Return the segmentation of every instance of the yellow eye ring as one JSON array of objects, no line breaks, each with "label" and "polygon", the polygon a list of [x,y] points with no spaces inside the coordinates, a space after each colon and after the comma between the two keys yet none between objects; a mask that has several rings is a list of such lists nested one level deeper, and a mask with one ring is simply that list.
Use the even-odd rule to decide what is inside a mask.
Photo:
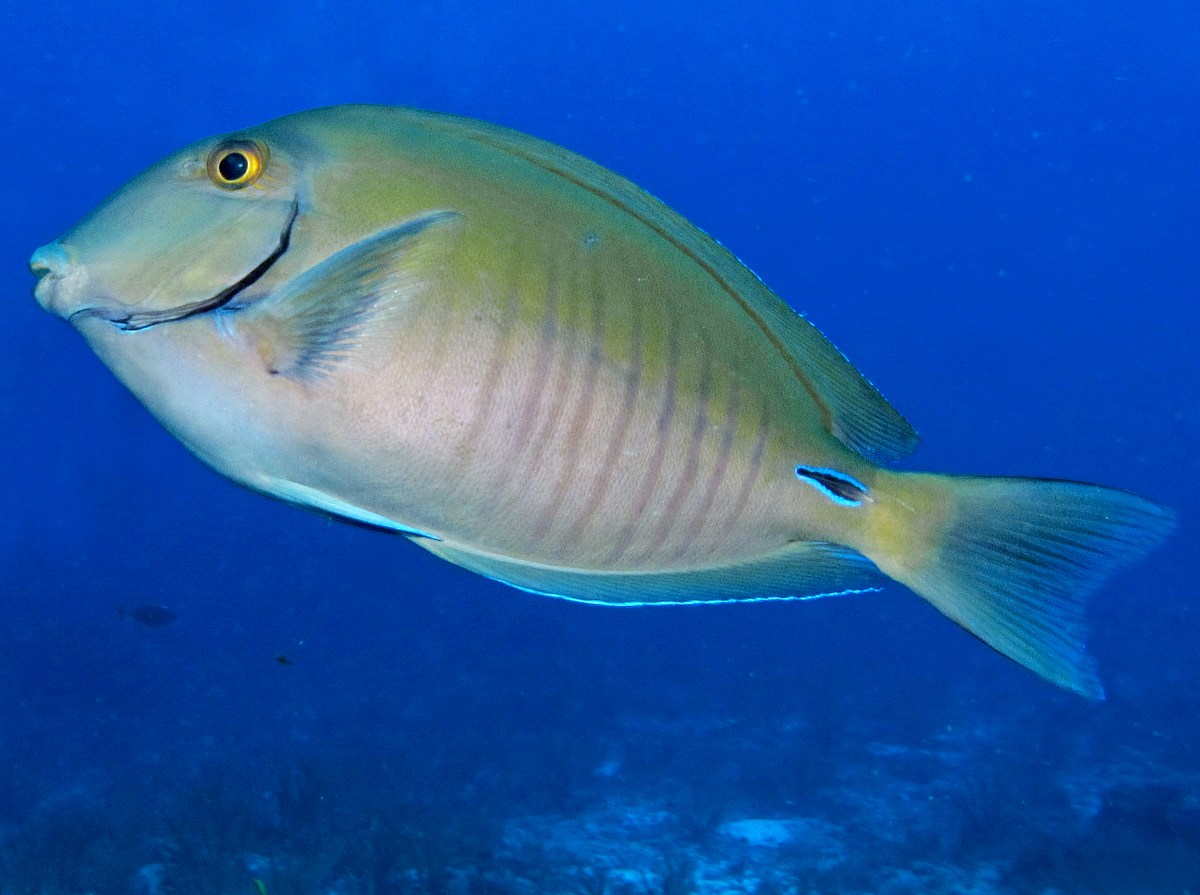
[{"label": "yellow eye ring", "polygon": [[220,145],[209,155],[207,163],[207,172],[213,183],[223,188],[231,190],[241,189],[254,183],[261,175],[266,165],[266,148],[250,141],[229,141]]}]

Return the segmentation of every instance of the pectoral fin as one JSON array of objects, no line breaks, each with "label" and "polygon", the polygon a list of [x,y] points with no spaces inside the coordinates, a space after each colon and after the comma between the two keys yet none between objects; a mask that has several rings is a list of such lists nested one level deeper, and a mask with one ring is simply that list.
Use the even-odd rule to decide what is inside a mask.
[{"label": "pectoral fin", "polygon": [[321,379],[352,354],[366,336],[402,311],[427,284],[429,270],[444,250],[462,215],[451,210],[436,210],[374,234],[335,253],[265,299],[244,308],[231,308],[231,326],[261,357],[270,374],[305,380]]}]

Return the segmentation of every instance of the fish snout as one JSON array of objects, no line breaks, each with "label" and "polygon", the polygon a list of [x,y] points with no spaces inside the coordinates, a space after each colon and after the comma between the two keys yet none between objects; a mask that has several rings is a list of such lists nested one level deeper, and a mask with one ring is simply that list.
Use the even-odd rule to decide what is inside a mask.
[{"label": "fish snout", "polygon": [[30,258],[30,268],[37,280],[34,290],[35,298],[43,309],[66,319],[84,308],[85,287],[88,279],[86,270],[75,262],[69,249],[60,242],[55,241],[36,250]]}]

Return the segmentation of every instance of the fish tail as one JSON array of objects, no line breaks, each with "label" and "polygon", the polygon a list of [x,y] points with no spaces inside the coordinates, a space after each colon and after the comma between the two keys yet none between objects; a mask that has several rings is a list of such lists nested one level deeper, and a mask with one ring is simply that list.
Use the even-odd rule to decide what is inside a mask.
[{"label": "fish tail", "polygon": [[1095,700],[1105,696],[1094,662],[1085,652],[1087,598],[1112,574],[1142,558],[1167,537],[1175,525],[1173,512],[1133,494],[1100,486],[1056,480],[948,476],[912,473],[883,473],[868,522],[864,550],[882,571],[911,589],[990,646],[1053,683]]}]

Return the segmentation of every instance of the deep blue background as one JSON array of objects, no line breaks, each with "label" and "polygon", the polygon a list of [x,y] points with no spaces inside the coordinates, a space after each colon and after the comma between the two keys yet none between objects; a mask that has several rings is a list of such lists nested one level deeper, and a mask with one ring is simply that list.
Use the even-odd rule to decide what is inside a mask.
[{"label": "deep blue background", "polygon": [[[998,718],[1094,739],[1101,751],[1185,749],[1195,737],[1200,421],[1198,198],[1200,194],[1200,8],[1194,3],[925,2],[736,4],[550,3],[517,7],[465,3],[47,4],[28,28],[7,27],[0,67],[6,158],[0,245],[0,760],[44,791],[89,773],[114,774],[260,749],[387,749],[413,740],[468,767],[520,742],[546,754],[568,748],[602,761],[615,719],[636,716],[829,717],[914,742],[951,721]],[[1179,509],[1183,525],[1169,547],[1104,590],[1093,604],[1094,644],[1111,697],[1096,706],[1057,691],[989,652],[905,591],[821,603],[614,611],[527,596],[441,563],[402,541],[335,525],[238,490],[191,459],[108,374],[73,331],[35,307],[26,259],[139,169],[190,140],[313,106],[347,101],[407,104],[489,119],[566,145],[632,178],[727,244],[780,294],[812,318],[923,432],[912,468],[1090,479],[1142,492]],[[119,604],[165,602],[181,612],[176,625],[154,631],[117,620]],[[4,2],[5,20],[15,22],[22,6]]]}]

